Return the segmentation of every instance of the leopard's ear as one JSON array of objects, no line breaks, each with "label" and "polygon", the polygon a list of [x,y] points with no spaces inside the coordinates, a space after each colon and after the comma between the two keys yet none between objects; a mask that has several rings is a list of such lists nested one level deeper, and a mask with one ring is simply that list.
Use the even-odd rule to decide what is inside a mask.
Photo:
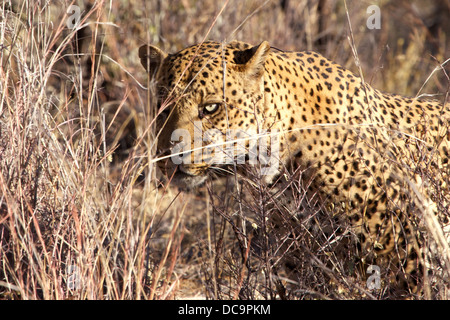
[{"label": "leopard's ear", "polygon": [[247,75],[251,78],[258,78],[262,76],[264,72],[264,65],[267,57],[270,52],[270,44],[266,41],[264,41],[259,45],[246,50],[248,56],[248,60],[245,64],[245,71]]},{"label": "leopard's ear", "polygon": [[163,60],[167,57],[167,53],[156,47],[151,45],[144,45],[139,48],[139,57],[143,66],[147,71],[150,75],[151,78],[154,78],[161,65]]}]

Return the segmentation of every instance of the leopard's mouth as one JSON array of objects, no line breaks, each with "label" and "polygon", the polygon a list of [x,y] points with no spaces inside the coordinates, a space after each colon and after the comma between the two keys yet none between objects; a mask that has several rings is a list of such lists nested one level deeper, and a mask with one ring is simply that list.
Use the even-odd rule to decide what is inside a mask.
[{"label": "leopard's mouth", "polygon": [[208,166],[187,166],[183,164],[179,165],[175,165],[165,162],[167,163],[158,163],[159,168],[165,177],[165,182],[171,185],[175,186],[184,191],[192,191],[196,188],[202,185],[206,180],[208,176],[207,172],[208,170]]}]

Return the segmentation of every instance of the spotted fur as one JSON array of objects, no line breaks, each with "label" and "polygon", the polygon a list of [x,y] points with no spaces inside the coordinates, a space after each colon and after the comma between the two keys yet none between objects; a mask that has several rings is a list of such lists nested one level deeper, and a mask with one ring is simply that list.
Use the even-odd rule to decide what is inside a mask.
[{"label": "spotted fur", "polygon": [[[424,226],[426,214],[437,217],[444,229],[448,231],[448,198],[436,201],[435,193],[448,194],[448,179],[450,152],[450,106],[437,101],[425,100],[384,93],[373,88],[351,72],[315,52],[285,52],[272,49],[266,41],[255,47],[242,42],[221,43],[206,42],[185,49],[175,54],[167,54],[153,46],[141,46],[139,54],[143,65],[156,81],[159,95],[158,113],[163,116],[158,144],[161,156],[170,154],[172,149],[171,134],[175,129],[184,128],[194,136],[194,122],[199,120],[204,131],[214,128],[223,133],[229,128],[278,131],[280,140],[280,160],[277,172],[267,178],[267,183],[274,183],[284,172],[299,168],[304,172],[303,177],[313,179],[310,189],[321,198],[330,210],[346,216],[359,240],[361,248],[396,261],[399,267],[413,277],[421,272],[421,240],[414,230]],[[167,157],[159,164],[168,177],[172,177],[179,186],[190,188],[203,183],[211,166],[206,160],[200,163],[174,165]]]}]

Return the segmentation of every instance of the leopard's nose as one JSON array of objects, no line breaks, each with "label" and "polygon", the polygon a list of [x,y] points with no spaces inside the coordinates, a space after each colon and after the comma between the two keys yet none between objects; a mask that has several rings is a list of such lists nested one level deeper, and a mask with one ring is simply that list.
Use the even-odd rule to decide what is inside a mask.
[{"label": "leopard's nose", "polygon": [[173,164],[176,165],[186,164],[190,164],[192,159],[191,157],[192,153],[191,149],[186,147],[186,143],[180,142],[170,149],[170,158]]},{"label": "leopard's nose", "polygon": [[169,159],[174,155],[173,148],[158,148],[157,151],[157,158],[161,160],[164,160]]}]

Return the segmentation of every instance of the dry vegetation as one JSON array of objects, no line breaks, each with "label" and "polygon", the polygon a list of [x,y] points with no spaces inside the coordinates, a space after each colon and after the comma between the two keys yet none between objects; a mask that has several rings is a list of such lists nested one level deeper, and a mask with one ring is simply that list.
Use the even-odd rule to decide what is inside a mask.
[{"label": "dry vegetation", "polygon": [[[440,68],[450,56],[449,1],[367,1],[347,0],[347,12],[343,0],[290,0],[218,1],[206,0],[73,2],[81,8],[81,24],[74,29],[67,28],[69,1],[2,1],[0,14],[0,299],[140,299],[207,298],[214,299],[347,298],[382,298],[390,289],[386,279],[382,290],[369,291],[357,276],[351,261],[344,263],[333,254],[342,239],[313,239],[321,243],[320,250],[299,224],[288,221],[289,213],[279,206],[280,200],[255,179],[236,184],[233,177],[206,185],[195,194],[180,193],[175,187],[161,185],[154,161],[155,137],[153,99],[146,88],[152,88],[137,56],[137,48],[144,43],[154,43],[171,52],[208,38],[221,41],[242,40],[252,43],[268,40],[272,46],[285,50],[315,50],[359,74],[361,69],[366,81],[380,89],[412,96],[431,94],[443,101],[448,100],[450,63]],[[380,4],[382,19],[381,30],[370,30],[366,28],[367,6]],[[276,208],[292,230],[289,234],[271,232],[268,220]],[[428,285],[437,298],[449,298],[447,278]],[[281,258],[286,254],[293,259],[289,262],[300,270],[295,281],[281,267]],[[306,186],[298,185],[298,175],[291,182],[298,191],[294,198],[300,205]],[[305,216],[310,218],[322,213],[312,205]],[[336,228],[336,221],[331,219],[329,227]]]}]

